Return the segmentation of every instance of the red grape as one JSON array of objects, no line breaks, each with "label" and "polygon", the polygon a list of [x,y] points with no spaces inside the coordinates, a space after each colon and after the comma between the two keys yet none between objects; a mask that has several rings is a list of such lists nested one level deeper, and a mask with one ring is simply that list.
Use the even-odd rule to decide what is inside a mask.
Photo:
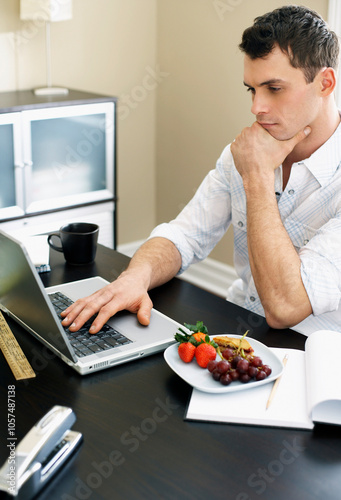
[{"label": "red grape", "polygon": [[238,380],[239,378],[239,372],[235,369],[234,369],[230,371],[230,374],[232,381]]},{"label": "red grape", "polygon": [[215,369],[212,373],[213,379],[217,381],[219,381],[221,376],[221,374]]},{"label": "red grape", "polygon": [[251,379],[251,377],[247,374],[249,373],[242,373],[240,376],[239,380],[243,383],[248,383]]},{"label": "red grape", "polygon": [[272,372],[272,371],[271,367],[267,365],[263,365],[262,369],[266,374],[268,377]]},{"label": "red grape", "polygon": [[263,363],[262,362],[261,358],[259,356],[255,356],[252,361],[252,365],[256,367],[262,366]]},{"label": "red grape", "polygon": [[237,368],[236,367],[239,361],[243,359],[240,355],[236,355],[233,359],[231,363],[233,368]]},{"label": "red grape", "polygon": [[239,372],[239,373],[243,374],[248,372],[249,367],[249,363],[246,359],[243,359],[239,360],[236,367]]},{"label": "red grape", "polygon": [[221,384],[225,385],[225,386],[230,384],[232,381],[232,379],[229,373],[224,373],[226,374],[221,375],[220,380]]},{"label": "red grape", "polygon": [[230,370],[231,366],[229,362],[227,361],[220,361],[217,363],[216,370],[221,374],[227,373]]},{"label": "red grape", "polygon": [[212,373],[215,369],[217,366],[217,361],[213,360],[210,360],[208,363],[207,367],[210,372]]},{"label": "red grape", "polygon": [[250,365],[248,370],[248,374],[251,378],[255,378],[255,377],[258,372],[258,371],[257,367],[256,367],[252,365]]},{"label": "red grape", "polygon": [[228,359],[228,360],[234,356],[234,350],[231,348],[227,348],[222,352],[222,356],[226,359]]},{"label": "red grape", "polygon": [[257,373],[256,378],[256,380],[259,381],[265,379],[267,376],[265,372],[266,371],[261,370]]}]

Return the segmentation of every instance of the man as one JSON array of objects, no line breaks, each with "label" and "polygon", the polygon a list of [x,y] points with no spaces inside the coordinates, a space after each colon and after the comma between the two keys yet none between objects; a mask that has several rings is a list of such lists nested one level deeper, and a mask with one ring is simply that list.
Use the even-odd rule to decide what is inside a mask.
[{"label": "man", "polygon": [[193,263],[206,257],[232,222],[234,229],[235,265],[239,278],[228,291],[228,299],[250,310],[264,315],[269,325],[275,328],[295,327],[306,334],[321,328],[337,329],[341,291],[341,134],[340,116],[334,98],[339,50],[337,38],[318,14],[304,7],[287,6],[260,17],[244,33],[240,47],[244,54],[244,84],[252,97],[252,111],[256,119],[252,126],[244,129],[231,145],[225,148],[214,170],[209,172],[194,197],[174,221],[159,226],[152,232],[151,237],[136,253],[129,266],[118,279],[90,297],[78,301],[64,312],[64,325],[75,331],[95,312],[99,312],[89,332],[96,333],[105,321],[124,308],[136,313],[141,324],[148,325],[152,304],[147,291],[164,283]]}]

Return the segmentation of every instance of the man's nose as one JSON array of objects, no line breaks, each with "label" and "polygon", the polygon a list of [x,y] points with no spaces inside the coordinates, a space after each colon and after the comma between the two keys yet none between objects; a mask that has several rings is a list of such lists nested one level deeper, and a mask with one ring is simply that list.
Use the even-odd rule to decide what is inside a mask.
[{"label": "man's nose", "polygon": [[259,114],[265,114],[269,112],[269,106],[266,97],[260,93],[255,93],[253,97],[252,103],[251,110],[252,113],[257,116]]}]

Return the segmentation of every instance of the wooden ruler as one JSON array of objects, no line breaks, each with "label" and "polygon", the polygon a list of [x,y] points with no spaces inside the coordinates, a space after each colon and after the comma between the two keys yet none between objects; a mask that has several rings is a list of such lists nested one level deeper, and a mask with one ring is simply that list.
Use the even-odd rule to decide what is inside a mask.
[{"label": "wooden ruler", "polygon": [[16,379],[19,380],[36,377],[36,375],[17,341],[9,327],[3,315],[0,310],[0,347]]}]

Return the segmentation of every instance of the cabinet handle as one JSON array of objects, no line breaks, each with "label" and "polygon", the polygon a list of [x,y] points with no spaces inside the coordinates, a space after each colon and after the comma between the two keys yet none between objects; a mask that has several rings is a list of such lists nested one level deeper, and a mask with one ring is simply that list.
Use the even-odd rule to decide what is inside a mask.
[{"label": "cabinet handle", "polygon": [[33,165],[33,162],[31,161],[25,161],[23,162],[17,163],[14,165],[16,169],[17,168],[24,169],[25,167],[29,167]]}]

